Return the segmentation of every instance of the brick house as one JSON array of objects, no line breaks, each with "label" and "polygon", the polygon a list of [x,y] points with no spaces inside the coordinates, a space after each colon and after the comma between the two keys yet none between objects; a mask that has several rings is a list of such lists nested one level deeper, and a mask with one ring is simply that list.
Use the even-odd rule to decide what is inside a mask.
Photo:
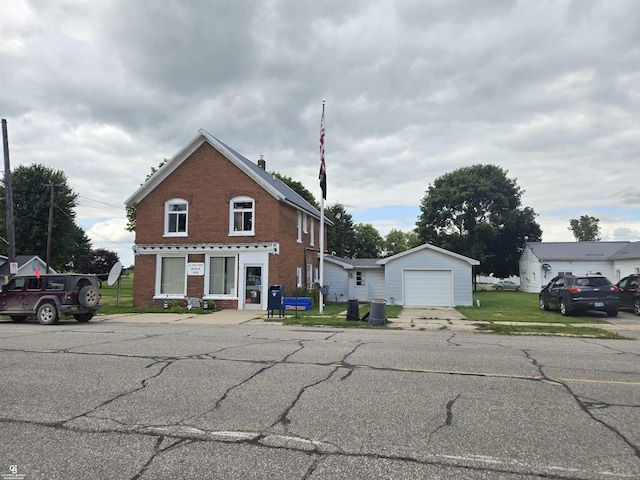
[{"label": "brick house", "polygon": [[319,252],[320,212],[280,180],[266,171],[266,163],[262,159],[255,163],[244,157],[205,131],[201,129],[195,138],[157,171],[126,200],[126,204],[136,208],[135,265],[133,303],[135,307],[161,305],[166,301],[200,298],[223,308],[263,310],[267,308],[269,285],[283,285],[287,295],[298,287],[311,288],[318,278]]}]

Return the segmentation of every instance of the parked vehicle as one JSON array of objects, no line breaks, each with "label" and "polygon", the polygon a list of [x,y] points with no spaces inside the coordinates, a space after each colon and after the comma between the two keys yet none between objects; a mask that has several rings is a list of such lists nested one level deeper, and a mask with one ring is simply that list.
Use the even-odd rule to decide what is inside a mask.
[{"label": "parked vehicle", "polygon": [[519,285],[514,282],[513,281],[504,279],[505,280],[500,280],[493,285],[494,290],[519,290]]},{"label": "parked vehicle", "polygon": [[634,274],[626,277],[620,280],[617,285],[619,290],[619,307],[624,309],[631,308],[635,314],[640,316],[640,274]]},{"label": "parked vehicle", "polygon": [[24,321],[28,316],[36,316],[39,323],[49,325],[57,323],[61,316],[73,315],[78,322],[88,322],[101,306],[99,302],[99,286],[97,278],[93,275],[67,274],[54,274],[56,275],[18,276],[11,279],[8,284],[2,286],[0,293],[0,315],[6,315],[16,322]]},{"label": "parked vehicle", "polygon": [[608,316],[613,317],[617,316],[619,307],[618,287],[610,282],[606,277],[599,275],[574,276],[570,275],[555,276],[541,291],[539,295],[539,305],[542,310],[559,309],[562,315],[568,316],[577,311],[597,310],[606,312]]}]

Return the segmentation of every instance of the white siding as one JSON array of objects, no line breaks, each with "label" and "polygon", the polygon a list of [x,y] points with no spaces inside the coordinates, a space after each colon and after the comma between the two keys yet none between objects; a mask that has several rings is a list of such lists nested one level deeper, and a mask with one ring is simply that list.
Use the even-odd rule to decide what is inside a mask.
[{"label": "white siding", "polygon": [[348,271],[343,267],[326,261],[322,263],[324,268],[323,275],[324,284],[329,286],[329,291],[326,300],[330,302],[347,302],[351,297],[349,285]]},{"label": "white siding", "polygon": [[451,271],[451,277],[451,303],[443,306],[469,306],[473,304],[472,287],[472,268],[468,261],[428,248],[424,248],[391,260],[385,264],[386,300],[391,304],[398,304],[405,305],[404,294],[406,288],[404,284],[404,272],[412,270]]}]

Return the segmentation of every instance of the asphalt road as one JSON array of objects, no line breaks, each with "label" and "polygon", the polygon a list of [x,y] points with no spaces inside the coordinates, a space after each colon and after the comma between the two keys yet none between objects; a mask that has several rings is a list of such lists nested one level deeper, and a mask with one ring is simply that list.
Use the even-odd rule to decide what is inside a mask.
[{"label": "asphalt road", "polygon": [[55,326],[0,322],[0,478],[33,479],[419,479],[640,479],[640,341],[527,336],[507,337],[464,331],[395,331],[291,327],[252,324],[228,325],[128,323],[65,323]]}]

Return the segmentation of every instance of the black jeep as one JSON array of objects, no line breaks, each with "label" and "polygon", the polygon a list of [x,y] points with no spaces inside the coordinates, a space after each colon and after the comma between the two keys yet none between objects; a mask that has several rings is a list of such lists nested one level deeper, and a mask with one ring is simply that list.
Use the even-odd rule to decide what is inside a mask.
[{"label": "black jeep", "polygon": [[88,322],[100,307],[99,302],[99,283],[95,275],[69,274],[46,274],[48,275],[18,276],[11,279],[8,284],[2,286],[0,294],[0,315],[6,315],[16,322],[24,321],[26,317],[35,315],[41,324],[49,325],[57,323],[60,317],[71,315],[79,322]]}]

